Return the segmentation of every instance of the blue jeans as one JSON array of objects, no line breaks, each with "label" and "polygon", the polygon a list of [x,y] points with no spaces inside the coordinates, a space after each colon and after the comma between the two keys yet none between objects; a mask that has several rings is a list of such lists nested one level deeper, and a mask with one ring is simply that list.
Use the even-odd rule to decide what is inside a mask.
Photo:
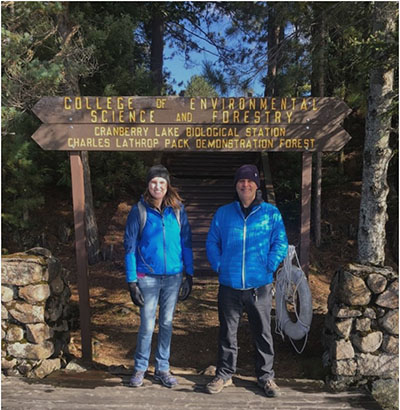
[{"label": "blue jeans", "polygon": [[155,325],[157,307],[159,303],[159,330],[155,360],[155,371],[169,371],[169,366],[170,348],[172,333],[172,323],[180,286],[182,282],[182,274],[175,275],[148,275],[138,279],[138,285],[142,293],[144,300],[144,307],[140,308],[140,317],[141,319],[134,358],[135,362],[135,370],[140,371],[146,371],[148,367],[151,350],[152,337]]}]

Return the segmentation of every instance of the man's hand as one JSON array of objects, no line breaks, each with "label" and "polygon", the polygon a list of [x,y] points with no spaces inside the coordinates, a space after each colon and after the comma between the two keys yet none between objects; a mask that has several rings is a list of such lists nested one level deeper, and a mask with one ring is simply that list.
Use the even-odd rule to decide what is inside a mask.
[{"label": "man's hand", "polygon": [[136,282],[130,282],[129,284],[128,282],[130,294],[132,301],[136,306],[143,307],[144,305],[144,299],[142,294]]},{"label": "man's hand", "polygon": [[180,301],[185,301],[189,296],[192,290],[193,283],[193,279],[191,275],[187,274],[185,279],[182,283],[180,287],[178,299]]}]

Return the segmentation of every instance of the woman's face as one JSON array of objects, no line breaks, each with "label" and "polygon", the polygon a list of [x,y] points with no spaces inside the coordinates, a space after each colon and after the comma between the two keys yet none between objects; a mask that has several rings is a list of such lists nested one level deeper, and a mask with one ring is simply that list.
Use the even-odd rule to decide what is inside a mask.
[{"label": "woman's face", "polygon": [[149,181],[148,185],[148,189],[152,197],[156,199],[157,200],[162,200],[166,194],[167,192],[168,184],[166,180],[164,178],[160,177],[155,177]]}]

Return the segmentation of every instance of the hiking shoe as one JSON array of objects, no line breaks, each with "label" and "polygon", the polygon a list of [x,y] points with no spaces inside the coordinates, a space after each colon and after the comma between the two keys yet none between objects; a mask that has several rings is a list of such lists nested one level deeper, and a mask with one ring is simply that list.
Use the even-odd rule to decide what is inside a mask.
[{"label": "hiking shoe", "polygon": [[130,379],[129,386],[132,387],[138,387],[142,386],[145,374],[145,372],[143,371],[134,371],[132,376]]},{"label": "hiking shoe", "polygon": [[268,379],[265,383],[261,381],[258,382],[258,384],[264,391],[266,396],[269,397],[276,397],[280,396],[280,389],[274,381],[273,379]]},{"label": "hiking shoe", "polygon": [[212,381],[207,384],[205,389],[207,393],[214,394],[221,392],[225,386],[226,387],[232,385],[232,378],[225,380],[218,376],[216,376]]},{"label": "hiking shoe", "polygon": [[173,377],[169,371],[156,371],[154,375],[154,380],[161,382],[165,387],[172,388],[179,384],[177,380],[174,376]]}]

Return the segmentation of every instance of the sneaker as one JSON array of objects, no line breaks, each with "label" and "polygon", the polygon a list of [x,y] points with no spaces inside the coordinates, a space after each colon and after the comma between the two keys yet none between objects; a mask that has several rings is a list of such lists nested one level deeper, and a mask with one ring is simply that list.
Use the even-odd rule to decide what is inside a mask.
[{"label": "sneaker", "polygon": [[145,372],[143,371],[134,371],[132,376],[130,379],[129,386],[132,387],[138,387],[142,386],[145,374]]},{"label": "sneaker", "polygon": [[273,379],[268,379],[265,383],[261,381],[258,382],[258,384],[264,391],[266,396],[269,397],[276,397],[280,396],[280,389],[274,381]]},{"label": "sneaker", "polygon": [[218,376],[216,376],[212,381],[207,384],[205,389],[207,393],[214,394],[221,392],[225,386],[226,387],[232,385],[232,378],[225,380]]},{"label": "sneaker", "polygon": [[174,376],[173,377],[169,371],[156,371],[154,375],[154,380],[161,382],[165,387],[172,388],[179,384],[177,380]]}]

